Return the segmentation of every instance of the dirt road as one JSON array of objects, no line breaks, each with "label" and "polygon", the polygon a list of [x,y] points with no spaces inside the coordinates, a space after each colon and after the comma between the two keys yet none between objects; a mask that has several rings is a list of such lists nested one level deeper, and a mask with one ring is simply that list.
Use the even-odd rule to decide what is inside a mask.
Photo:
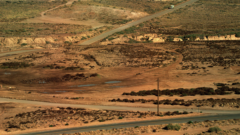
[{"label": "dirt road", "polygon": [[16,54],[29,52],[40,51],[46,50],[44,49],[33,49],[31,50],[24,50],[14,51],[10,52],[0,53],[0,57],[5,56],[10,56]]},{"label": "dirt road", "polygon": [[[79,108],[94,109],[98,109],[115,110],[121,110],[138,111],[156,111],[156,108],[152,108],[134,107],[130,107],[112,106],[94,105],[89,105],[71,104],[53,103],[46,102],[34,101],[22,100],[12,99],[4,98],[0,98],[0,102],[12,102],[28,104],[38,105],[41,106],[41,105],[46,106],[53,106],[70,107]],[[240,113],[240,110],[222,110],[210,109],[206,109],[196,110],[198,109],[192,110],[191,108],[187,109],[168,109],[162,108],[159,110],[163,112],[170,111],[188,111],[197,112],[202,111],[203,113],[220,114],[235,114]]]},{"label": "dirt road", "polygon": [[115,33],[123,30],[136,25],[149,20],[153,19],[153,18],[161,16],[172,12],[179,9],[180,8],[182,8],[188,5],[192,4],[198,0],[190,0],[186,2],[185,2],[181,4],[180,4],[173,9],[168,9],[155,14],[144,17],[138,20],[128,24],[122,26],[116,29],[111,30],[98,36],[94,37],[93,38],[82,43],[79,45],[89,45],[102,39],[106,38],[106,37],[111,35]]},{"label": "dirt road", "polygon": [[[67,6],[71,5],[74,1],[78,1],[76,0],[71,0],[66,3],[55,7],[51,9],[49,9],[43,12],[41,12],[41,16],[40,17],[32,18],[19,22],[22,23],[48,23],[65,24],[71,24],[84,25],[88,25],[92,26],[93,29],[98,28],[103,26],[107,26],[106,25],[105,23],[101,23],[93,19],[90,19],[86,21],[75,21],[70,19],[66,19],[59,17],[54,16],[50,16],[44,15],[48,12],[58,8],[62,7],[66,5]],[[111,26],[110,24],[109,26]]]}]

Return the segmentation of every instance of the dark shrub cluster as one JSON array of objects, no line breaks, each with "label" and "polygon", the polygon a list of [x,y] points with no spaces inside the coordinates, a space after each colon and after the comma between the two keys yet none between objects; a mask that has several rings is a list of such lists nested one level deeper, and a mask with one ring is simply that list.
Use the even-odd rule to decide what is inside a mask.
[{"label": "dark shrub cluster", "polygon": [[[3,123],[3,127],[6,131],[9,130],[13,131],[20,130],[25,130],[31,128],[37,128],[42,127],[44,126],[43,122],[48,121],[48,127],[52,127],[56,126],[55,119],[60,122],[60,125],[71,125],[71,123],[89,123],[97,121],[102,122],[111,120],[116,119],[124,119],[128,117],[135,118],[152,117],[157,115],[157,113],[155,112],[144,112],[136,111],[138,112],[131,111],[127,111],[105,110],[87,110],[83,108],[59,107],[58,108],[52,109],[40,110],[40,109],[35,111],[27,112],[16,114],[15,116],[7,117],[5,118],[5,122]],[[174,111],[176,112],[160,112],[161,116],[168,115],[180,115],[184,113],[182,112]]]},{"label": "dark shrub cluster", "polygon": [[7,63],[2,63],[2,65],[0,67],[3,69],[9,68],[13,69],[24,68],[31,66],[35,66],[34,65],[33,63],[29,64],[24,62],[5,62]]},{"label": "dark shrub cluster", "polygon": [[208,132],[216,132],[216,133],[222,130],[218,127],[212,127],[210,128],[209,128]]},{"label": "dark shrub cluster", "polygon": [[179,131],[181,128],[181,126],[177,124],[176,125],[170,124],[169,124],[163,129],[170,130],[175,130]]},{"label": "dark shrub cluster", "polygon": [[[240,104],[240,98],[234,99],[224,99],[226,98],[218,99],[209,98],[207,99],[197,100],[197,99],[185,101],[182,99],[176,99],[172,101],[173,100],[164,99],[166,100],[159,100],[159,104],[168,105],[175,105],[190,106],[192,105],[200,107],[201,106],[207,105],[208,106],[212,106],[216,104],[220,104],[219,105],[228,103],[233,104],[233,103],[238,104]],[[154,104],[158,104],[158,101],[156,100],[148,99],[150,100],[142,99],[118,99],[120,98],[116,99],[108,100],[111,102],[128,102],[133,103],[138,102],[145,103],[150,102]],[[237,108],[239,108],[239,106],[234,106]]]},{"label": "dark shrub cluster", "polygon": [[[165,90],[161,90],[159,91],[159,95],[167,95],[171,96],[175,95],[186,96],[194,96],[198,94],[201,95],[223,95],[228,94],[230,93],[226,91],[232,91],[236,93],[236,94],[240,93],[240,89],[238,88],[230,88],[227,86],[224,86],[220,87],[215,90],[213,88],[205,87],[194,88],[188,89],[180,88],[171,90],[167,89]],[[158,95],[158,91],[155,89],[153,90],[144,90],[136,92],[133,91],[129,93],[123,93],[122,95],[140,96],[154,95],[156,96]]]}]

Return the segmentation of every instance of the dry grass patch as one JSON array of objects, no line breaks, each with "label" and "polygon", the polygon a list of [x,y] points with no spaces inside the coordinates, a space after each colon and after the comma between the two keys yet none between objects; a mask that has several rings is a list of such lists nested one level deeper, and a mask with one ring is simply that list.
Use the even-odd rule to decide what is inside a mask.
[{"label": "dry grass patch", "polygon": [[135,11],[137,11],[146,12],[150,14],[160,11],[169,7],[169,5],[175,5],[183,1],[171,1],[163,2],[157,1],[141,0],[142,1],[136,0],[96,0],[94,1],[88,1],[82,2],[82,4],[91,5],[107,6],[110,7],[124,9],[129,9]]},{"label": "dry grass patch", "polygon": [[58,16],[62,18],[69,18],[72,20],[80,21],[84,21],[92,19],[96,19],[98,21],[103,23],[116,24],[124,24],[131,21],[136,18],[142,17],[146,15],[147,15],[147,13],[141,12],[142,13],[136,12],[131,12],[131,9],[127,9],[119,8],[119,9],[111,7],[107,7],[106,5],[98,5],[98,3],[96,2],[90,2],[82,1],[78,2],[72,2],[74,3],[70,6],[64,6],[60,8],[54,10],[47,13],[45,15]]},{"label": "dry grass patch", "polygon": [[48,3],[50,2],[44,1],[32,1],[28,0],[26,1],[0,1],[0,22],[18,22],[29,18],[33,18],[37,16],[40,16],[40,13],[45,10],[52,8],[64,3],[59,0],[58,0]]},{"label": "dry grass patch", "polygon": [[[239,23],[240,15],[240,5],[239,1],[217,0],[219,1],[200,0],[193,4],[182,9],[177,10],[170,14],[165,15],[160,18],[156,18],[146,23],[145,26],[151,27],[148,31],[152,30],[159,33],[166,34],[180,35],[196,33],[214,35],[218,34],[222,35],[229,33],[236,33],[240,31],[240,21]],[[164,30],[164,28],[173,28],[168,31]]]},{"label": "dry grass patch", "polygon": [[78,34],[82,32],[91,28],[91,26],[78,25],[62,24],[41,23],[40,23],[0,23],[0,35],[7,36],[41,36],[55,34],[66,34],[64,33],[73,34]]}]

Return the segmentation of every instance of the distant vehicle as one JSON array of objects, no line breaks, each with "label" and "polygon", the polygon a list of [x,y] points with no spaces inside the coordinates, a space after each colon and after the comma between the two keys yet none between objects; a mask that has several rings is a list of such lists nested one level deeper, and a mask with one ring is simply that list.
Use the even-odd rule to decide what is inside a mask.
[{"label": "distant vehicle", "polygon": [[174,5],[172,5],[168,8],[171,9],[175,8],[174,7]]}]

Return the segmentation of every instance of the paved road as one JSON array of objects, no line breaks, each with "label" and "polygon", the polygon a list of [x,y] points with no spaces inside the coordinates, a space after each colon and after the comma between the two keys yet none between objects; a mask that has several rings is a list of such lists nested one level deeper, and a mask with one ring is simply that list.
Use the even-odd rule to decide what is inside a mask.
[{"label": "paved road", "polygon": [[79,132],[87,132],[97,130],[105,129],[122,128],[132,127],[139,126],[158,125],[162,124],[177,123],[185,123],[189,121],[195,121],[214,120],[220,120],[235,119],[239,119],[240,117],[240,115],[238,114],[234,114],[229,115],[217,115],[199,116],[183,118],[166,119],[158,120],[153,120],[143,121],[133,122],[123,123],[111,124],[92,126],[80,127],[64,129],[47,131],[34,133],[22,134],[20,135],[57,135],[65,133],[67,134]]},{"label": "paved road", "polygon": [[[22,103],[36,105],[42,106],[40,105],[47,106],[56,106],[67,107],[80,108],[93,109],[118,110],[135,111],[148,111],[148,108],[150,112],[151,111],[156,112],[156,108],[151,108],[135,107],[131,107],[113,106],[95,105],[89,105],[71,104],[54,103],[44,102],[36,101],[22,100],[12,99],[4,98],[0,98],[0,102],[11,102]],[[240,114],[240,110],[223,110],[205,109],[201,109],[200,107],[200,111],[204,112],[202,113],[220,114]],[[186,111],[190,112],[190,111],[194,112],[198,112],[198,109],[195,109],[191,110],[191,108],[187,109],[183,109],[175,108],[177,109],[171,108],[160,108],[160,111],[166,112],[167,111]]]},{"label": "paved road", "polygon": [[10,56],[16,54],[28,52],[41,51],[45,50],[46,49],[34,49],[30,50],[22,50],[10,52],[0,53],[0,57],[3,56]]},{"label": "paved road", "polygon": [[161,16],[167,14],[184,7],[187,5],[189,5],[197,1],[198,0],[190,0],[186,2],[185,2],[181,4],[180,4],[173,9],[169,9],[162,11],[158,13],[153,14],[142,18],[138,20],[128,24],[122,26],[116,29],[111,30],[95,37],[91,38],[91,39],[84,42],[79,45],[89,45],[102,39],[106,38],[106,37],[111,35],[115,33],[123,30],[136,25],[149,20],[153,19],[153,18]]}]

